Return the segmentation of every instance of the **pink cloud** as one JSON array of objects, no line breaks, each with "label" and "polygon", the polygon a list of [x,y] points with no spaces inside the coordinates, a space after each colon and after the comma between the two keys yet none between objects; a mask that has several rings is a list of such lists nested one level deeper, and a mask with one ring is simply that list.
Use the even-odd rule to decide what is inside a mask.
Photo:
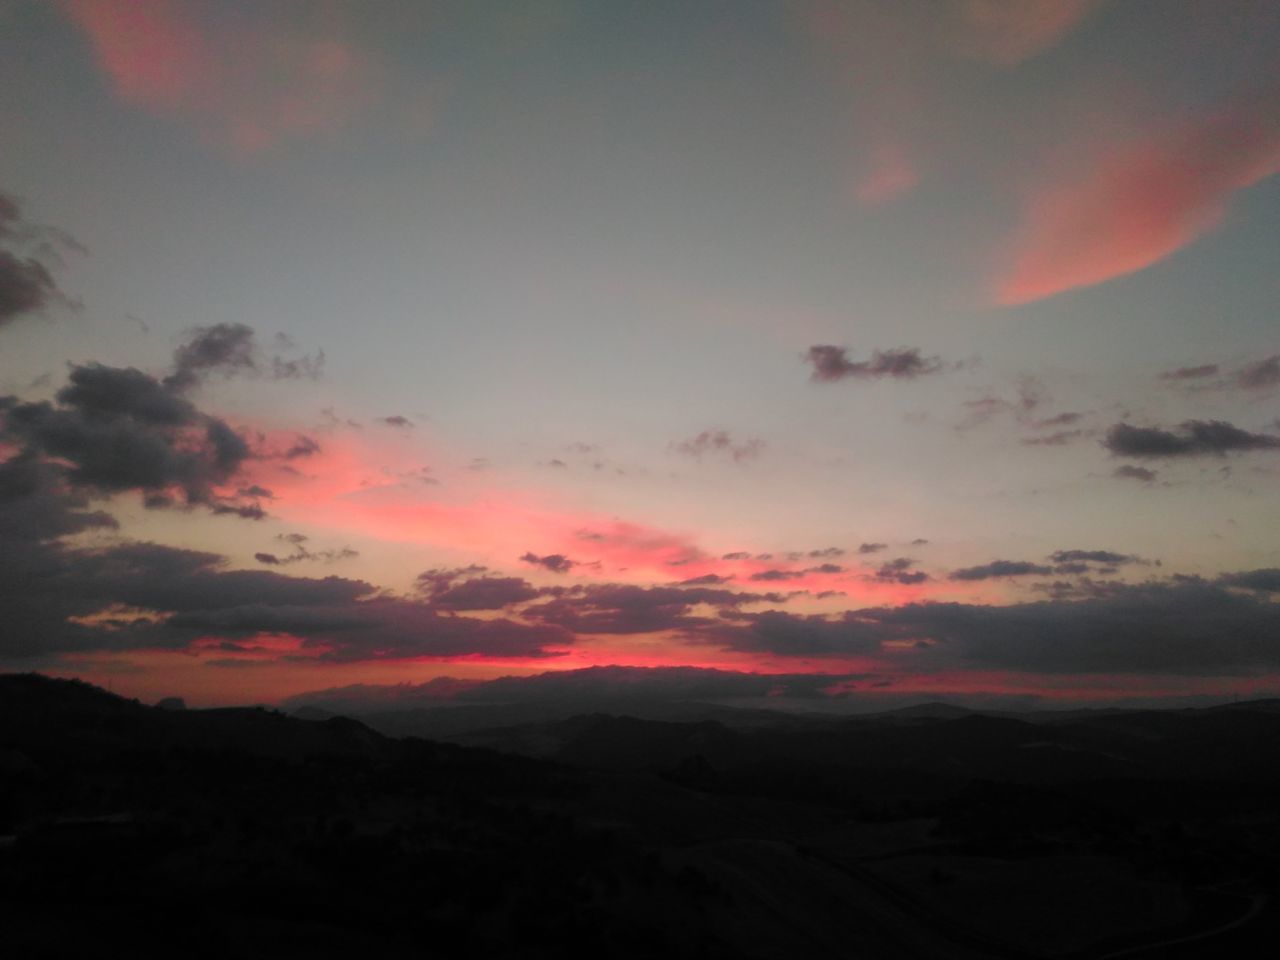
[{"label": "pink cloud", "polygon": [[1280,171],[1280,117],[1271,100],[1260,101],[1177,125],[1107,151],[1080,176],[1040,188],[1025,203],[1023,223],[1011,246],[1011,263],[997,279],[995,297],[999,304],[1014,305],[1042,299],[1068,290],[1090,286],[1143,269],[1173,254],[1220,224],[1234,193]]},{"label": "pink cloud", "polygon": [[915,165],[900,145],[887,141],[881,143],[872,151],[869,168],[854,186],[854,197],[864,205],[874,206],[888,203],[913,190],[920,181],[920,175]]},{"label": "pink cloud", "polygon": [[[215,7],[198,8],[186,0],[150,0],[146,3],[109,0],[63,0],[70,19],[87,34],[98,61],[119,99],[160,116],[191,122],[205,137],[243,156],[268,149],[285,140],[333,132],[350,122],[370,98],[372,68],[368,61],[330,26],[314,17],[305,23],[287,22],[279,8],[268,9],[266,16],[249,23]],[[197,8],[209,16],[197,17]]]},{"label": "pink cloud", "polygon": [[956,79],[956,64],[959,59],[978,60],[999,68],[1011,68],[1052,47],[1069,35],[1102,0],[937,0],[924,4],[878,2],[874,0],[817,0],[797,7],[805,19],[807,29],[849,93],[850,118],[857,131],[855,148],[858,156],[851,195],[860,205],[886,205],[914,191],[928,170],[941,166],[934,156],[943,146],[938,139],[939,121],[950,113],[948,94]]},{"label": "pink cloud", "polygon": [[1005,67],[1014,66],[1055,45],[1076,28],[1080,23],[1103,0],[958,0],[954,6],[960,25],[953,35],[953,43],[961,53]]}]

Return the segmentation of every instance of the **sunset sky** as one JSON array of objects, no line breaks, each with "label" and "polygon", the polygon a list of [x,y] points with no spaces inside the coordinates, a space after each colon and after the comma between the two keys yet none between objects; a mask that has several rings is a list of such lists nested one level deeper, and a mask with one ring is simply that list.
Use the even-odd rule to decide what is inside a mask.
[{"label": "sunset sky", "polygon": [[760,0],[303,2],[3,0],[0,28],[0,668],[82,677],[144,699],[177,694],[196,704],[270,702],[316,688],[523,675],[597,665],[686,666],[782,675],[825,698],[1004,696],[1058,702],[1280,694],[1280,57],[1280,6],[1270,0]]}]

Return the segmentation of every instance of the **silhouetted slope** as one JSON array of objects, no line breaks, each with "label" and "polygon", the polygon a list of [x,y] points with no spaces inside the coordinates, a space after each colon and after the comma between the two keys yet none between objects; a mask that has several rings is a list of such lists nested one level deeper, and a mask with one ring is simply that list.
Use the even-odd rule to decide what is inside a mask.
[{"label": "silhouetted slope", "polygon": [[1125,946],[1188,938],[1223,929],[1234,958],[1269,956],[1270,902],[1280,879],[1280,715],[1264,706],[1027,719],[933,710],[849,719],[797,718],[735,726],[708,718],[671,722],[595,713],[549,723],[519,724],[467,737],[513,753],[386,736],[346,717],[303,720],[264,709],[172,710],[149,707],[76,682],[29,675],[0,677],[0,914],[8,955],[56,957],[174,953],[195,957],[531,957],[953,958],[1053,956],[1088,960]]}]

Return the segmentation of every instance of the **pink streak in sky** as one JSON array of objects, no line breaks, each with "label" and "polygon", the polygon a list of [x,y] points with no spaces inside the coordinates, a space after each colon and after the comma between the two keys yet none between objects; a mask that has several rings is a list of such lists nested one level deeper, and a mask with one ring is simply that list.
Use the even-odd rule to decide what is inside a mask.
[{"label": "pink streak in sky", "polygon": [[1159,262],[1217,227],[1224,218],[1234,193],[1280,171],[1280,114],[1273,99],[1263,98],[1253,103],[1183,123],[1108,149],[1078,176],[1040,187],[1025,203],[1023,222],[1011,247],[1011,261],[996,280],[995,300],[1004,306],[1026,303],[1129,274]]}]

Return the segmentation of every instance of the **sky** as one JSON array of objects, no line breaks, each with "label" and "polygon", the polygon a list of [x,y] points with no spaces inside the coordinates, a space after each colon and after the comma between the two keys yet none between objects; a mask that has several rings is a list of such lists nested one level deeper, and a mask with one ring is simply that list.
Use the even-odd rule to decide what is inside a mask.
[{"label": "sky", "polygon": [[272,702],[321,688],[523,676],[597,666],[694,668],[791,679],[771,690],[852,704],[893,697],[1006,697],[1047,704],[1280,694],[1280,7],[1266,0],[795,0],[429,2],[5,0],[0,18],[0,668],[81,677],[145,699],[178,694],[197,704]]}]

